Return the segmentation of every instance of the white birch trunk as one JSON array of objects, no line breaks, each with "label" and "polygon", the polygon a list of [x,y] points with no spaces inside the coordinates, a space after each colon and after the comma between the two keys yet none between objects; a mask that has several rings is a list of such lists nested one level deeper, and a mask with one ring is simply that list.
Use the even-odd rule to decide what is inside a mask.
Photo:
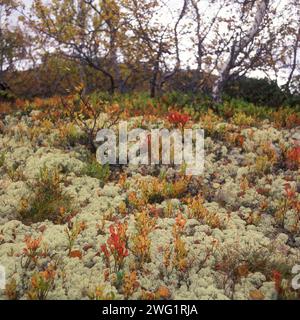
[{"label": "white birch trunk", "polygon": [[245,49],[250,42],[254,39],[257,34],[266,14],[268,6],[268,0],[260,0],[258,4],[257,3],[257,8],[254,21],[252,25],[241,40],[240,42],[234,42],[231,49],[228,59],[224,63],[220,69],[219,76],[215,82],[213,88],[213,98],[215,102],[220,102],[221,93],[224,87],[224,86],[230,75],[230,71],[234,68],[236,60],[240,52]]}]

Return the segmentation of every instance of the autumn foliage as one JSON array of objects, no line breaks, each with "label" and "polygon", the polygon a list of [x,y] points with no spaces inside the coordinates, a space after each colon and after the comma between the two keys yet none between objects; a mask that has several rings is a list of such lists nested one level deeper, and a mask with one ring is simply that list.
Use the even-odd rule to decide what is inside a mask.
[{"label": "autumn foliage", "polygon": [[183,114],[179,112],[175,111],[172,111],[171,113],[170,111],[167,117],[168,121],[176,126],[178,126],[182,128],[185,126],[190,119],[190,116],[186,115],[188,114]]},{"label": "autumn foliage", "polygon": [[127,223],[117,223],[109,227],[110,236],[108,239],[106,244],[101,245],[101,251],[104,255],[108,262],[111,255],[112,255],[114,259],[115,265],[115,272],[119,271],[123,267],[125,258],[129,255],[127,244],[128,238],[126,234],[127,228],[128,228]]}]

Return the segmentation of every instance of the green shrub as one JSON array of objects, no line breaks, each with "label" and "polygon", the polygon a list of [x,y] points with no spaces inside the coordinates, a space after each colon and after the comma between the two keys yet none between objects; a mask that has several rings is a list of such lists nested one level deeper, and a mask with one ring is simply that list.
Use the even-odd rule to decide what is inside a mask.
[{"label": "green shrub", "polygon": [[100,184],[102,185],[108,180],[110,173],[110,169],[109,164],[102,165],[95,160],[91,160],[90,162],[86,164],[86,165],[82,171],[82,174],[95,178],[100,180]]},{"label": "green shrub", "polygon": [[264,106],[264,107],[254,105],[254,104],[241,99],[229,99],[224,101],[222,105],[220,105],[219,109],[221,116],[222,114],[225,118],[229,118],[233,117],[236,113],[244,113],[245,115],[260,119],[270,119],[273,111],[271,107]]},{"label": "green shrub", "polygon": [[201,93],[197,93],[189,92],[184,93],[177,91],[173,91],[166,93],[159,99],[168,105],[173,107],[175,106],[181,108],[191,108],[197,111],[207,111],[208,109],[211,105],[211,99],[206,95],[200,92]]},{"label": "green shrub", "polygon": [[65,126],[62,126],[60,129],[60,144],[64,145],[65,146],[69,146],[73,147],[78,143],[80,143],[86,140],[86,136],[85,136],[84,132],[80,131],[73,123],[70,123]]},{"label": "green shrub", "polygon": [[61,184],[62,180],[57,169],[51,170],[44,166],[40,171],[38,178],[33,182],[29,183],[29,188],[32,192],[32,195],[27,198],[22,198],[21,200],[19,213],[20,213],[23,223],[28,224],[39,222],[47,219],[55,223],[61,223],[65,222],[67,216],[72,213],[72,199],[68,194],[63,191]]},{"label": "green shrub", "polygon": [[284,93],[277,84],[276,81],[271,81],[265,78],[264,79],[248,78],[244,77],[229,84],[225,90],[225,93],[232,98],[242,99],[248,102],[256,104],[256,105],[265,106],[276,108],[280,107],[286,99],[286,95]]},{"label": "green shrub", "polygon": [[0,101],[6,101],[11,102],[15,100],[16,98],[12,93],[8,91],[0,90]]}]

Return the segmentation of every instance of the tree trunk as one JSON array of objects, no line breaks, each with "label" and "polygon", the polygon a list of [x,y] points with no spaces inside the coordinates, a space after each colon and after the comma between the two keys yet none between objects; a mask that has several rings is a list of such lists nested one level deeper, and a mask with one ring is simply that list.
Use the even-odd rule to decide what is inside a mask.
[{"label": "tree trunk", "polygon": [[151,80],[150,81],[150,97],[155,99],[156,95],[157,82],[159,70],[159,61],[157,61],[154,66],[154,68]]},{"label": "tree trunk", "polygon": [[114,79],[114,89],[115,89],[119,92],[121,92],[123,84],[122,82],[122,78],[121,74],[120,67],[118,60],[118,57],[116,43],[116,36],[115,31],[112,31],[111,40],[110,45],[111,49],[110,59],[112,67],[112,71]]},{"label": "tree trunk", "polygon": [[234,41],[230,51],[229,57],[224,63],[220,69],[219,76],[215,82],[213,87],[212,94],[213,99],[215,103],[221,103],[221,95],[225,85],[228,80],[230,76],[230,72],[235,66],[236,60],[238,56],[256,36],[263,21],[268,7],[269,0],[260,0],[260,2],[258,3],[254,21],[252,25],[246,33],[244,37],[238,42]]},{"label": "tree trunk", "polygon": [[153,77],[150,81],[150,96],[151,98],[155,98],[156,94],[156,80],[153,79]]},{"label": "tree trunk", "polygon": [[290,92],[290,85],[293,78],[293,75],[296,69],[297,63],[298,50],[300,38],[300,26],[296,35],[296,41],[294,45],[293,52],[293,60],[290,73],[289,74],[288,79],[285,85],[285,91],[289,96]]}]

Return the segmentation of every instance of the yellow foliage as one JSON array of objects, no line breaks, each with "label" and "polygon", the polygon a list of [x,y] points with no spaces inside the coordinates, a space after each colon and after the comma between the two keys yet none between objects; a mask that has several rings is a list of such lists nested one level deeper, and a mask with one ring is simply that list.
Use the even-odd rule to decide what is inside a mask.
[{"label": "yellow foliage", "polygon": [[125,299],[128,299],[136,290],[139,286],[139,284],[137,280],[137,275],[136,271],[133,271],[129,273],[125,273],[123,283],[123,293],[125,297]]},{"label": "yellow foliage", "polygon": [[271,162],[269,160],[268,156],[264,155],[265,156],[258,156],[256,159],[255,165],[255,169],[258,174],[265,174],[269,172],[271,168]]},{"label": "yellow foliage", "polygon": [[204,205],[204,199],[199,196],[196,196],[198,197],[188,199],[187,201],[188,205],[188,214],[190,218],[194,218],[201,221],[206,224],[210,226],[212,228],[221,228],[223,227],[219,217],[217,213],[213,213],[208,210]]},{"label": "yellow foliage", "polygon": [[151,242],[149,238],[150,232],[154,229],[156,222],[156,218],[150,218],[148,214],[144,211],[137,216],[136,221],[136,234],[132,238],[133,245],[132,250],[133,253],[136,257],[140,268],[145,262],[150,262],[150,250]]},{"label": "yellow foliage", "polygon": [[248,116],[244,113],[242,112],[238,112],[240,113],[235,113],[232,119],[232,120],[234,124],[242,127],[249,126],[254,126],[256,122],[256,121],[252,116]]}]

